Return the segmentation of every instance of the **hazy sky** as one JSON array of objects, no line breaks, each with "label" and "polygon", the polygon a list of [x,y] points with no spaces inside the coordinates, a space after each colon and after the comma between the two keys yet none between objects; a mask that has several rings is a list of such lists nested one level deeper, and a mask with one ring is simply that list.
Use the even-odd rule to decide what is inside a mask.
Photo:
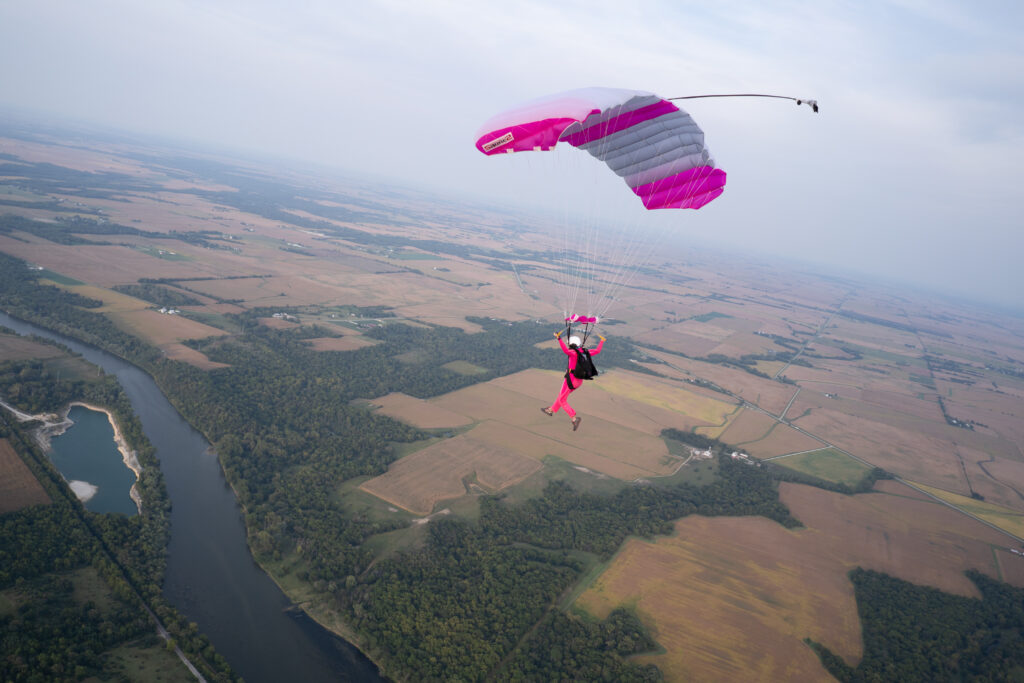
[{"label": "hazy sky", "polygon": [[406,183],[424,183],[455,195],[531,199],[516,183],[536,165],[482,157],[473,147],[475,129],[493,113],[520,101],[560,90],[597,85],[649,90],[665,96],[757,91],[818,99],[822,113],[779,100],[703,100],[683,104],[703,127],[718,164],[730,174],[725,195],[700,211],[658,217],[705,241],[902,279],[1024,307],[1024,234],[1019,206],[1024,176],[1024,3],[1015,0],[665,0],[661,2],[488,2],[288,0],[0,0],[0,106],[333,165]]}]

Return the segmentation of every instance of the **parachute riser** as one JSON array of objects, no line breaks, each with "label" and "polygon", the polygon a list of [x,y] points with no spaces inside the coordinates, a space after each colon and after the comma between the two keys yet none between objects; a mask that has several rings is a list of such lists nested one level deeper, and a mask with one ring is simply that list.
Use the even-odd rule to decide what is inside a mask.
[{"label": "parachute riser", "polygon": [[565,332],[567,339],[573,337],[574,325],[577,333],[582,329],[581,348],[586,346],[587,341],[591,333],[596,326],[596,323],[587,322],[583,323],[567,320],[566,323],[566,330]]}]

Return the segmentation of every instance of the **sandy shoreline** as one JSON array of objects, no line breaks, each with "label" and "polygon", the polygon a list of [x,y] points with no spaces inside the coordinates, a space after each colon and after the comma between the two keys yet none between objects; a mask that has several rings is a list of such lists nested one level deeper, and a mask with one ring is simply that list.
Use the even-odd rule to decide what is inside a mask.
[{"label": "sandy shoreline", "polygon": [[112,412],[105,408],[79,401],[71,402],[59,415],[49,414],[29,415],[0,400],[0,406],[11,412],[21,422],[36,420],[42,422],[41,426],[32,431],[32,437],[45,452],[51,451],[51,438],[64,433],[74,422],[67,417],[73,406],[81,406],[87,409],[106,414],[113,430],[115,443],[122,457],[124,463],[137,477],[128,493],[141,515],[142,509],[142,502],[137,486],[142,469],[135,452],[130,449]]}]

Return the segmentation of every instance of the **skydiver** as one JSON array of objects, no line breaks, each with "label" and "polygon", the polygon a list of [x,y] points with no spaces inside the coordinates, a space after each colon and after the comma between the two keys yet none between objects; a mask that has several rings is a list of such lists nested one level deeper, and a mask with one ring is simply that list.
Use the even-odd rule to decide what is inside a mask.
[{"label": "skydiver", "polygon": [[603,336],[599,334],[600,342],[595,349],[588,351],[583,347],[580,338],[576,336],[570,336],[568,345],[561,339],[562,331],[554,333],[564,353],[568,356],[568,367],[562,387],[556,401],[549,407],[541,408],[542,412],[552,417],[561,407],[571,419],[573,432],[578,429],[581,419],[568,402],[568,397],[571,392],[577,389],[582,385],[583,379],[574,372],[580,359],[585,354],[592,356],[600,353],[605,341]]}]

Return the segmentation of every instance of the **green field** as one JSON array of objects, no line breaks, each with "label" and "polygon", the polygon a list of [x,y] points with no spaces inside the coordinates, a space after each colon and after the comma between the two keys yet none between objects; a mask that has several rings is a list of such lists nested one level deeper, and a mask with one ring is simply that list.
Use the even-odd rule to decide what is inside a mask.
[{"label": "green field", "polygon": [[850,457],[832,448],[825,448],[818,450],[797,454],[772,460],[774,464],[833,483],[855,486],[869,473],[869,468]]},{"label": "green field", "polygon": [[734,317],[727,314],[720,313],[716,312],[710,312],[692,317],[691,320],[698,322],[706,323],[716,318],[729,318]]},{"label": "green field", "polygon": [[43,269],[38,272],[41,278],[46,279],[61,285],[70,286],[78,286],[86,284],[80,281],[47,269]]},{"label": "green field", "polygon": [[487,369],[466,361],[460,360],[456,360],[442,365],[442,367],[458,374],[463,375],[479,375],[488,372]]}]

